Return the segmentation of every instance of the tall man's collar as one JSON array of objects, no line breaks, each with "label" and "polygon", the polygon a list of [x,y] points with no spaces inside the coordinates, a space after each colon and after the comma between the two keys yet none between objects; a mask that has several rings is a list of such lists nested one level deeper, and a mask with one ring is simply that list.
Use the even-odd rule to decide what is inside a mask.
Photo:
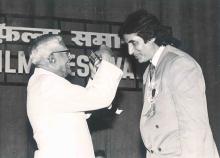
[{"label": "tall man's collar", "polygon": [[159,48],[155,53],[151,61],[152,64],[156,67],[159,59],[161,55],[165,48],[165,46],[160,46]]}]

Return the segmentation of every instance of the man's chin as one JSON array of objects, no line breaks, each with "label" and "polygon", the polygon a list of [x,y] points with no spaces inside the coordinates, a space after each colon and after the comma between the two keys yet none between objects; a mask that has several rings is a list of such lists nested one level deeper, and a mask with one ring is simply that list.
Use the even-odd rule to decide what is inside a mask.
[{"label": "man's chin", "polygon": [[146,62],[144,60],[140,59],[136,60],[140,63]]},{"label": "man's chin", "polygon": [[146,59],[140,58],[136,60],[140,63],[144,63],[150,60],[151,59]]}]

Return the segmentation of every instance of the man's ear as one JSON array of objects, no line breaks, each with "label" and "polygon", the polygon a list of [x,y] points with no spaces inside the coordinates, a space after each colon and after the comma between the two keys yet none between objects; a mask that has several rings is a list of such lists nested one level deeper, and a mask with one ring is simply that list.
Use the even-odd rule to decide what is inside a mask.
[{"label": "man's ear", "polygon": [[55,56],[52,54],[50,54],[48,58],[49,63],[52,64],[56,62]]}]

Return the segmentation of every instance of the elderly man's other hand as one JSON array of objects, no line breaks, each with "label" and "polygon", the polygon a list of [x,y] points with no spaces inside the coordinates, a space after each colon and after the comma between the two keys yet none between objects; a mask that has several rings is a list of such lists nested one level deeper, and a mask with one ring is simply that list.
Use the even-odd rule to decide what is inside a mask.
[{"label": "elderly man's other hand", "polygon": [[109,49],[111,48],[105,45],[101,45],[99,51],[99,52],[101,55],[102,59],[107,61],[113,64],[115,64],[111,59],[113,55],[113,53],[111,49]]},{"label": "elderly man's other hand", "polygon": [[[115,63],[113,59],[112,61],[113,56],[114,58],[112,50],[110,49],[111,48],[105,45],[101,45],[99,49],[100,50],[98,50],[94,52],[93,53],[99,57],[103,60],[104,60],[110,63],[115,65]],[[90,73],[92,79],[98,68],[100,63],[98,62],[93,61],[94,63],[89,62],[89,64],[91,75]]]},{"label": "elderly man's other hand", "polygon": [[95,74],[97,70],[97,67],[95,66],[90,62],[89,61],[90,74],[90,78],[93,79]]}]

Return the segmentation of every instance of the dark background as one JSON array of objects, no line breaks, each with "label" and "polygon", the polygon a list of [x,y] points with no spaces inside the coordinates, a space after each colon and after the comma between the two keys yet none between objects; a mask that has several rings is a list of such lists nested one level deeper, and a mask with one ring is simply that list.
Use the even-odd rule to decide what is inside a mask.
[{"label": "dark background", "polygon": [[[210,122],[216,143],[220,152],[220,118],[219,113],[220,109],[219,105],[220,101],[220,0],[15,0],[0,0],[0,23],[6,23],[7,26],[15,26],[45,28],[57,28],[63,30],[69,31],[70,29],[75,30],[110,33],[116,33],[120,24],[128,14],[138,9],[143,8],[154,14],[166,25],[173,26],[173,35],[182,41],[181,48],[194,57],[202,67],[206,83],[207,89],[206,88]],[[141,89],[135,86],[133,88],[130,84],[136,85],[133,82],[124,80],[123,85],[131,88],[120,88],[114,104],[125,111],[119,116],[115,116],[108,119],[106,115],[97,114],[105,119],[98,118],[99,122],[106,125],[105,129],[100,130],[100,127],[91,130],[95,149],[104,149],[109,158],[144,158],[144,150],[139,133],[139,119],[142,106]],[[0,75],[0,158],[29,158],[33,157],[33,152],[36,147],[32,137],[32,131],[26,116],[26,85],[29,75],[15,74],[7,74],[3,72]],[[25,50],[28,57],[27,45],[4,43],[0,45],[1,50],[12,49],[12,67],[16,67],[17,50]],[[72,46],[72,51],[82,53],[85,48],[76,48]],[[74,82],[84,85],[85,81],[80,79]]]}]

